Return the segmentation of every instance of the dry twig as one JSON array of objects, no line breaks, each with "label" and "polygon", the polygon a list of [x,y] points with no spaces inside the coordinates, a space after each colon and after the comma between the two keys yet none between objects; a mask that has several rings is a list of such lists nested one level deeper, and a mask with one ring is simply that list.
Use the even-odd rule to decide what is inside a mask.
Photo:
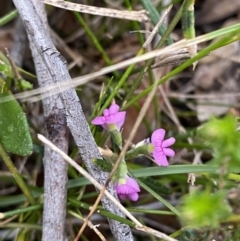
[{"label": "dry twig", "polygon": [[[126,67],[130,65],[156,57],[162,54],[168,53],[170,51],[175,51],[181,49],[186,46],[190,45],[194,42],[189,40],[189,43],[186,43],[186,40],[181,40],[181,41],[159,50],[155,50],[139,56],[126,60],[114,65],[103,68],[100,70],[90,74],[75,78],[70,82],[70,77],[67,81],[53,84],[45,87],[23,92],[13,96],[17,99],[21,99],[23,101],[29,101],[31,102],[38,101],[51,95],[58,94],[62,92],[71,88],[85,84],[91,81],[100,76]],[[0,103],[5,102],[12,99],[8,97],[4,97],[0,99]],[[40,95],[42,96],[37,96]]]},{"label": "dry twig", "polygon": [[[92,225],[94,224],[90,221],[88,221],[88,225],[90,229],[91,228],[99,237],[102,241],[107,241],[103,235],[102,234],[97,228],[98,225]],[[81,217],[81,216],[70,210],[67,212],[72,215],[73,216],[74,216],[79,219],[83,220],[85,219]]]},{"label": "dry twig", "polygon": [[47,4],[68,10],[95,15],[109,17],[123,19],[144,22],[148,21],[149,19],[145,10],[137,11],[133,11],[119,10],[107,8],[103,8],[92,6],[80,4],[73,3],[60,0],[56,1],[57,0],[40,0],[46,4]]},{"label": "dry twig", "polygon": [[153,29],[152,31],[143,45],[143,48],[145,48],[149,45],[156,34],[158,30],[162,24],[166,17],[172,8],[174,6],[171,4],[164,13],[156,25]]}]

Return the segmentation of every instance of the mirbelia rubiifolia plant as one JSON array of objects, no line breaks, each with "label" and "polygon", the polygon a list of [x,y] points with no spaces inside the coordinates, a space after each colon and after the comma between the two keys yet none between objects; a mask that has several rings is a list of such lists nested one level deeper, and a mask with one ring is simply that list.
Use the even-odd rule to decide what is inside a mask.
[{"label": "mirbelia rubiifolia plant", "polygon": [[[114,186],[117,193],[120,199],[124,200],[127,198],[133,201],[137,201],[139,197],[140,188],[136,180],[129,176],[128,168],[126,162],[126,160],[142,155],[153,157],[153,159],[151,158],[157,165],[162,166],[168,166],[169,164],[166,156],[173,157],[176,153],[169,147],[175,143],[175,138],[171,137],[165,140],[164,139],[166,131],[163,129],[156,129],[152,134],[151,139],[146,139],[140,142],[136,145],[131,148],[122,159],[117,171],[113,177]],[[109,133],[112,143],[117,146],[119,152],[122,148],[122,140],[121,129],[125,121],[126,111],[120,111],[120,107],[116,104],[112,103],[109,109],[105,109],[102,116],[99,116],[93,119],[91,123],[94,125],[100,125],[105,130]],[[114,153],[108,150],[106,155],[102,150],[103,157],[108,163],[113,165],[116,160],[118,156],[117,153]],[[102,160],[96,160],[96,163],[102,167]]]}]

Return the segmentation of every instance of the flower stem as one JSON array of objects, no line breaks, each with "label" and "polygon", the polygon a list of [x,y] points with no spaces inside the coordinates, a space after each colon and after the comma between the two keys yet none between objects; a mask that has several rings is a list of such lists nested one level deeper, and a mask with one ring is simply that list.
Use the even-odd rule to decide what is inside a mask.
[{"label": "flower stem", "polygon": [[4,17],[0,18],[0,27],[6,24],[18,16],[18,14],[17,10],[14,10],[12,11],[6,15]]}]

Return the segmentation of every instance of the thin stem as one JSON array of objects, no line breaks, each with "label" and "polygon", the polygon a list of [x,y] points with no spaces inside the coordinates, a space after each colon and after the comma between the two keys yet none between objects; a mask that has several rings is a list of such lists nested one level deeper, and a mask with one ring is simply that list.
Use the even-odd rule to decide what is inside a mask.
[{"label": "thin stem", "polygon": [[12,20],[18,16],[18,14],[17,10],[14,10],[12,11],[6,15],[4,17],[0,18],[0,27],[4,25]]},{"label": "thin stem", "polygon": [[[107,65],[112,65],[112,62],[108,56],[104,49],[101,45],[97,38],[87,24],[81,15],[77,12],[73,12],[74,15],[82,26],[83,26],[87,34],[96,48],[101,54],[103,58]],[[119,77],[119,73],[116,71],[114,71],[114,75],[117,77]]]},{"label": "thin stem", "polygon": [[13,228],[29,230],[34,229],[32,230],[37,230],[41,231],[42,229],[42,225],[38,224],[22,223],[17,223],[13,222],[15,223],[8,223],[4,225],[4,228]]},{"label": "thin stem", "polygon": [[144,183],[140,180],[138,178],[138,182],[141,186],[142,187],[154,197],[162,203],[167,207],[176,215],[180,217],[181,217],[181,213],[173,206],[163,198],[150,188]]},{"label": "thin stem", "polygon": [[35,203],[34,197],[32,195],[26,184],[19,173],[18,172],[18,171],[14,165],[8,154],[0,142],[0,155],[11,173],[22,191],[25,195],[30,203],[33,204]]},{"label": "thin stem", "polygon": [[[101,215],[105,217],[113,219],[122,223],[124,223],[134,228],[135,226],[134,222],[131,221],[127,219],[114,214],[103,209],[102,207],[98,206],[97,208],[97,212]],[[79,207],[84,208],[88,210],[91,209],[92,206],[74,199],[70,198],[69,200],[71,204],[75,206],[75,207]]]},{"label": "thin stem", "polygon": [[42,204],[37,204],[39,205],[34,205],[27,207],[21,208],[14,210],[9,211],[1,213],[0,214],[0,219],[10,217],[14,215],[25,213],[31,211],[38,210],[42,208]]},{"label": "thin stem", "polygon": [[[88,225],[93,231],[94,229],[94,231],[99,237],[102,241],[106,241],[105,237],[102,235],[102,232],[101,234],[95,225],[93,225],[91,221],[88,221]],[[85,220],[84,219],[82,216],[82,215],[77,214],[77,213],[70,210],[69,209],[68,213],[77,218],[81,220]]]},{"label": "thin stem", "polygon": [[163,35],[161,39],[158,44],[157,43],[156,49],[163,47],[163,46],[166,41],[168,37],[171,33],[179,21],[182,15],[183,5],[184,4],[182,4],[178,11],[171,22],[166,30]]},{"label": "thin stem", "polygon": [[[138,40],[141,45],[143,44],[144,40],[144,39],[141,33],[140,32],[140,28],[138,22],[134,21],[133,24],[134,27],[137,32]],[[128,10],[131,11],[132,11],[132,7],[130,2],[129,0],[125,0],[125,4],[126,4]]]},{"label": "thin stem", "polygon": [[[127,78],[128,78],[133,69],[135,65],[136,64],[131,64],[127,69],[120,80],[119,81],[117,85],[102,107],[100,111],[101,114],[105,108],[106,110],[106,107],[108,107],[115,96],[117,94],[119,90],[125,82]],[[144,53],[144,49],[142,47],[138,52],[136,56],[139,56],[143,54]]]},{"label": "thin stem", "polygon": [[[158,85],[160,85],[167,81],[169,79],[177,74],[189,66],[196,61],[206,56],[212,51],[222,46],[226,45],[226,43],[230,44],[230,39],[233,42],[237,41],[237,39],[240,39],[240,36],[236,36],[239,32],[234,31],[233,33],[226,37],[212,44],[201,51],[195,56],[188,60],[165,76],[158,81]],[[126,109],[134,103],[140,99],[151,91],[153,87],[153,85],[152,85],[146,89],[140,93],[140,94],[133,98],[126,104],[122,107],[122,110]]]},{"label": "thin stem", "polygon": [[[154,59],[148,59],[146,63],[142,68],[140,73],[138,75],[127,95],[125,98],[125,101],[128,101],[133,98],[132,97],[135,91],[138,87],[139,86],[144,75],[147,70],[151,65],[154,61]],[[165,32],[164,33],[161,39],[155,48],[156,49],[163,47],[163,46],[171,32],[172,32],[176,25],[179,21],[181,17],[183,7],[181,6],[177,13],[171,22],[169,26]],[[122,109],[126,109],[125,104],[122,108]]]}]

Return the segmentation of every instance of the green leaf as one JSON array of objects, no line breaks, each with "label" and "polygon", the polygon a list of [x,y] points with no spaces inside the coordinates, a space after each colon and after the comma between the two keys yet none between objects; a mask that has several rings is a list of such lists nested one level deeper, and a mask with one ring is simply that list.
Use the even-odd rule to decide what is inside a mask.
[{"label": "green leaf", "polygon": [[[143,188],[150,194],[163,204],[171,210],[175,215],[180,216],[181,216],[181,213],[173,206],[167,201],[163,198],[157,193],[139,179],[137,179],[138,182],[141,187]],[[134,175],[133,177],[136,179]]]},{"label": "green leaf", "polygon": [[109,172],[111,171],[113,166],[111,162],[109,160],[105,159],[93,159],[93,162],[98,166],[104,171]]},{"label": "green leaf", "polygon": [[31,138],[26,117],[24,112],[18,103],[14,98],[11,92],[9,91],[6,93],[0,93],[0,97],[13,97],[12,100],[6,102],[0,103],[0,141],[6,150],[11,153],[23,156],[27,156],[31,154],[33,149],[32,139]]},{"label": "green leaf", "polygon": [[25,80],[21,78],[22,79],[18,79],[16,82],[16,85],[17,89],[24,90],[29,90],[33,89],[33,85],[28,81]]},{"label": "green leaf", "polygon": [[5,55],[0,51],[0,73],[3,79],[7,78],[5,77],[13,78],[14,74],[13,73],[12,68],[9,61]]},{"label": "green leaf", "polygon": [[154,146],[152,144],[146,143],[146,144],[136,147],[130,150],[126,153],[125,158],[127,160],[132,159],[136,157],[141,155],[145,155],[149,156],[149,154],[153,152]]},{"label": "green leaf", "polygon": [[[150,18],[154,26],[157,25],[158,21],[160,20],[161,16],[150,0],[141,0],[141,3],[145,10],[147,10],[149,13]],[[165,24],[162,24],[159,29],[159,31],[158,31],[161,36],[163,36],[167,28]],[[170,35],[167,41],[167,45],[169,45],[173,43],[173,41]]]},{"label": "green leaf", "polygon": [[158,181],[150,177],[145,177],[147,178],[140,178],[140,180],[144,183],[150,188],[154,191],[159,194],[170,194],[171,192],[171,190],[162,184]]},{"label": "green leaf", "polygon": [[4,78],[9,75],[11,70],[8,65],[7,65],[3,62],[0,60],[0,70],[2,78]]}]

